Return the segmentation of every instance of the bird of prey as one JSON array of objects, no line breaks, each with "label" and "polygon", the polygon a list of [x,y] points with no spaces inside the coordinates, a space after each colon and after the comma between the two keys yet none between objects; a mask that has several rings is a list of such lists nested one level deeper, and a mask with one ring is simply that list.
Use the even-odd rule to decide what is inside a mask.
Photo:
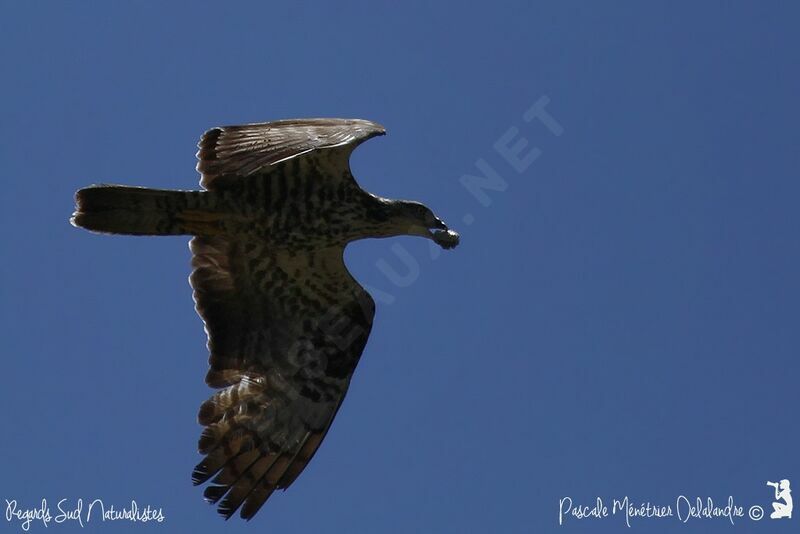
[{"label": "bird of prey", "polygon": [[241,518],[251,519],[276,489],[285,489],[298,477],[319,447],[342,402],[371,329],[375,307],[372,298],[351,276],[342,260],[346,244],[357,239],[410,235],[427,237],[445,249],[457,246],[460,237],[428,208],[419,202],[385,199],[361,190],[350,172],[349,157],[355,147],[371,137],[386,134],[383,127],[373,122],[355,119],[299,119],[214,128],[202,135],[197,156],[203,191],[162,190],[118,185],[95,185],[77,191],[72,224],[95,232],[134,235],[191,235],[192,271],[190,278],[196,310],[205,323],[210,357],[206,384],[219,390],[200,406],[198,421],[204,428],[197,447],[204,457],[192,472],[195,485],[210,482],[203,495],[227,520],[240,509]]}]

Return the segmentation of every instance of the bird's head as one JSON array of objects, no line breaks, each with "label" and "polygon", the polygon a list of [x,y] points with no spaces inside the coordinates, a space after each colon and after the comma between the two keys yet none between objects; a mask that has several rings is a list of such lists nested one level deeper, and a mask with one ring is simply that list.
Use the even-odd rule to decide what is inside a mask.
[{"label": "bird's head", "polygon": [[451,229],[438,217],[434,214],[432,210],[420,202],[412,201],[397,200],[391,202],[392,222],[396,224],[403,234],[410,235],[417,235],[431,239],[445,249],[451,249],[459,244],[459,234]]}]

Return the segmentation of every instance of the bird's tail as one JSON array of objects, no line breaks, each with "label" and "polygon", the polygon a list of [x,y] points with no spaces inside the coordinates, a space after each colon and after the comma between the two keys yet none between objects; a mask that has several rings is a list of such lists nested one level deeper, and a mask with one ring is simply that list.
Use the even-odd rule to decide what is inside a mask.
[{"label": "bird's tail", "polygon": [[208,208],[208,193],[199,191],[177,191],[115,185],[95,185],[80,190],[75,194],[76,209],[70,221],[74,226],[102,233],[137,235],[197,235],[217,233],[221,217]]}]

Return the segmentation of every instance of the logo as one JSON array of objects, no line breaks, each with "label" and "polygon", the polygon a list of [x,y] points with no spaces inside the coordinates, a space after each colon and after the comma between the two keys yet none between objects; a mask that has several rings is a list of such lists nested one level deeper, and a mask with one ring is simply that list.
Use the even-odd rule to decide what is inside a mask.
[{"label": "logo", "polygon": [[770,519],[789,519],[792,517],[793,503],[790,487],[790,481],[787,479],[783,479],[778,483],[769,481],[765,484],[774,488],[774,498],[776,502],[771,503],[774,511],[770,515]]}]

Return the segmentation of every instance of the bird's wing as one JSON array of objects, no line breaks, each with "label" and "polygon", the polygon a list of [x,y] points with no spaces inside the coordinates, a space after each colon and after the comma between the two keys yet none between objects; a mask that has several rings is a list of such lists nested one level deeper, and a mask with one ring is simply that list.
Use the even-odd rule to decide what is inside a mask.
[{"label": "bird's wing", "polygon": [[310,460],[325,435],[345,395],[351,377],[368,338],[374,313],[374,301],[349,273],[344,265],[341,247],[299,253],[270,253],[260,242],[245,236],[194,237],[190,244],[194,269],[190,278],[198,313],[204,320],[208,338],[210,368],[205,382],[220,390],[201,406],[197,419],[205,427],[199,442],[199,452],[205,456],[195,469],[192,480],[198,485],[214,477],[205,491],[206,500],[219,504],[219,512],[229,518],[242,505],[241,516],[249,520],[276,488],[288,487]]},{"label": "bird's wing", "polygon": [[349,156],[355,146],[372,137],[385,134],[385,129],[377,123],[359,119],[292,119],[261,123],[213,128],[204,134],[199,143],[197,170],[201,173],[200,185],[206,189],[212,190],[232,180],[240,180],[276,163],[316,150],[337,148],[335,157],[340,158],[343,167],[347,168]]}]

